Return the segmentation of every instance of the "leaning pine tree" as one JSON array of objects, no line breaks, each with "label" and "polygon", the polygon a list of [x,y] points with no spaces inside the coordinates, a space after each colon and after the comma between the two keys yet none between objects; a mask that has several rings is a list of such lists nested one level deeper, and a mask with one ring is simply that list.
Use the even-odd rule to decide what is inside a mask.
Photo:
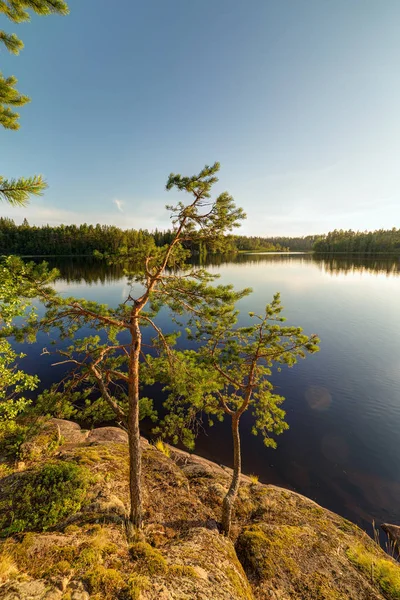
[{"label": "leaning pine tree", "polygon": [[[173,232],[171,242],[163,247],[156,247],[150,237],[147,244],[139,248],[128,248],[118,257],[112,259],[124,262],[131,285],[131,290],[124,302],[115,308],[77,298],[63,298],[43,287],[38,288],[38,295],[47,306],[47,312],[40,322],[26,327],[27,334],[34,330],[59,328],[62,337],[73,336],[84,326],[103,334],[78,339],[66,350],[60,351],[63,363],[71,364],[73,368],[63,385],[63,393],[75,393],[76,389],[97,390],[101,397],[91,409],[102,411],[108,406],[116,419],[128,431],[130,467],[130,512],[127,527],[129,538],[142,526],[143,516],[140,433],[139,424],[141,408],[151,410],[151,400],[141,397],[141,377],[146,378],[148,358],[143,352],[142,339],[143,328],[150,327],[154,332],[154,346],[163,349],[174,376],[180,376],[173,348],[177,335],[165,335],[154,319],[162,306],[169,308],[175,320],[183,317],[206,323],[214,321],[228,310],[233,310],[234,302],[244,294],[234,292],[232,286],[211,285],[215,277],[200,268],[188,264],[189,252],[182,247],[184,243],[201,241],[216,249],[224,243],[224,234],[237,226],[244,215],[241,209],[236,207],[231,196],[226,192],[211,200],[211,188],[216,183],[219,164],[215,163],[212,167],[207,166],[197,175],[190,177],[171,174],[167,183],[167,190],[175,189],[191,196],[189,202],[167,207],[171,213]],[[35,284],[35,266],[20,264],[19,280],[29,288]],[[13,273],[17,270],[14,258]]]}]

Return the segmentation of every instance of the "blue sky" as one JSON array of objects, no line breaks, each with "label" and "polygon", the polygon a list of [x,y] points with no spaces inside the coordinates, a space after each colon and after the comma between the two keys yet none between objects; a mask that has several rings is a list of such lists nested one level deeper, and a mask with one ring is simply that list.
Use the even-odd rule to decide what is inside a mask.
[{"label": "blue sky", "polygon": [[69,17],[33,17],[30,24],[15,25],[0,17],[0,28],[20,34],[26,47],[18,58],[1,51],[1,71],[18,76],[20,91],[32,96],[32,103],[21,109],[21,129],[17,132],[0,130],[0,171],[9,177],[43,172],[50,186],[43,198],[33,200],[27,209],[13,209],[3,204],[0,212],[20,222],[25,215],[31,223],[107,223],[127,227],[165,228],[169,224],[164,205],[175,198],[163,190],[170,171],[191,174],[215,160],[222,162],[218,191],[228,190],[249,215],[240,232],[259,235],[300,235],[323,232],[336,228],[370,229],[400,226],[400,0],[173,0],[119,0],[71,0]]}]

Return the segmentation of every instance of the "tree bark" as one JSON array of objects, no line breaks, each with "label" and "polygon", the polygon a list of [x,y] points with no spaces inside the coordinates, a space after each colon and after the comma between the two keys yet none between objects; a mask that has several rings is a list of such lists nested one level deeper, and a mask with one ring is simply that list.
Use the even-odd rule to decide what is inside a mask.
[{"label": "tree bark", "polygon": [[240,415],[232,415],[232,432],[234,452],[234,464],[232,480],[230,487],[223,501],[222,514],[222,529],[225,535],[229,535],[231,526],[232,514],[233,506],[235,502],[239,488],[241,471],[241,450],[240,446],[239,423]]},{"label": "tree bark", "polygon": [[141,345],[141,334],[139,325],[137,315],[133,315],[131,323],[131,334],[132,338],[131,342],[129,368],[128,373],[128,398],[129,402],[128,415],[128,436],[130,467],[129,479],[130,483],[130,521],[131,529],[138,530],[142,527],[142,498],[141,475],[141,453],[140,440],[139,417],[139,364]]}]

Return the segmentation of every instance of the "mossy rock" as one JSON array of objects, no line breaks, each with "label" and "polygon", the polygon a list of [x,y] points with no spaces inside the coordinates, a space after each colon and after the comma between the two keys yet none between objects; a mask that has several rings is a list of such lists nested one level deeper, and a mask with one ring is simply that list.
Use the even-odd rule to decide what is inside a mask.
[{"label": "mossy rock", "polygon": [[167,572],[168,568],[166,560],[160,552],[145,542],[136,542],[130,546],[129,551],[131,556],[134,561],[138,561],[140,570],[150,575],[163,574]]},{"label": "mossy rock", "polygon": [[368,548],[364,545],[360,543],[355,543],[348,548],[346,554],[349,559],[359,570],[372,579],[374,583],[384,595],[387,598],[391,600],[400,600],[400,564],[388,556],[384,556],[379,552],[372,545]]}]

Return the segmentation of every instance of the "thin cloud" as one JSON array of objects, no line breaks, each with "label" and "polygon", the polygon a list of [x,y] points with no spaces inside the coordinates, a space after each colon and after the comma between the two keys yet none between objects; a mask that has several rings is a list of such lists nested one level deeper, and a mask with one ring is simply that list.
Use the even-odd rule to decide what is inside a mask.
[{"label": "thin cloud", "polygon": [[118,199],[114,199],[113,202],[117,207],[120,212],[123,213],[124,211],[122,207],[123,207],[123,203],[122,201]]}]

